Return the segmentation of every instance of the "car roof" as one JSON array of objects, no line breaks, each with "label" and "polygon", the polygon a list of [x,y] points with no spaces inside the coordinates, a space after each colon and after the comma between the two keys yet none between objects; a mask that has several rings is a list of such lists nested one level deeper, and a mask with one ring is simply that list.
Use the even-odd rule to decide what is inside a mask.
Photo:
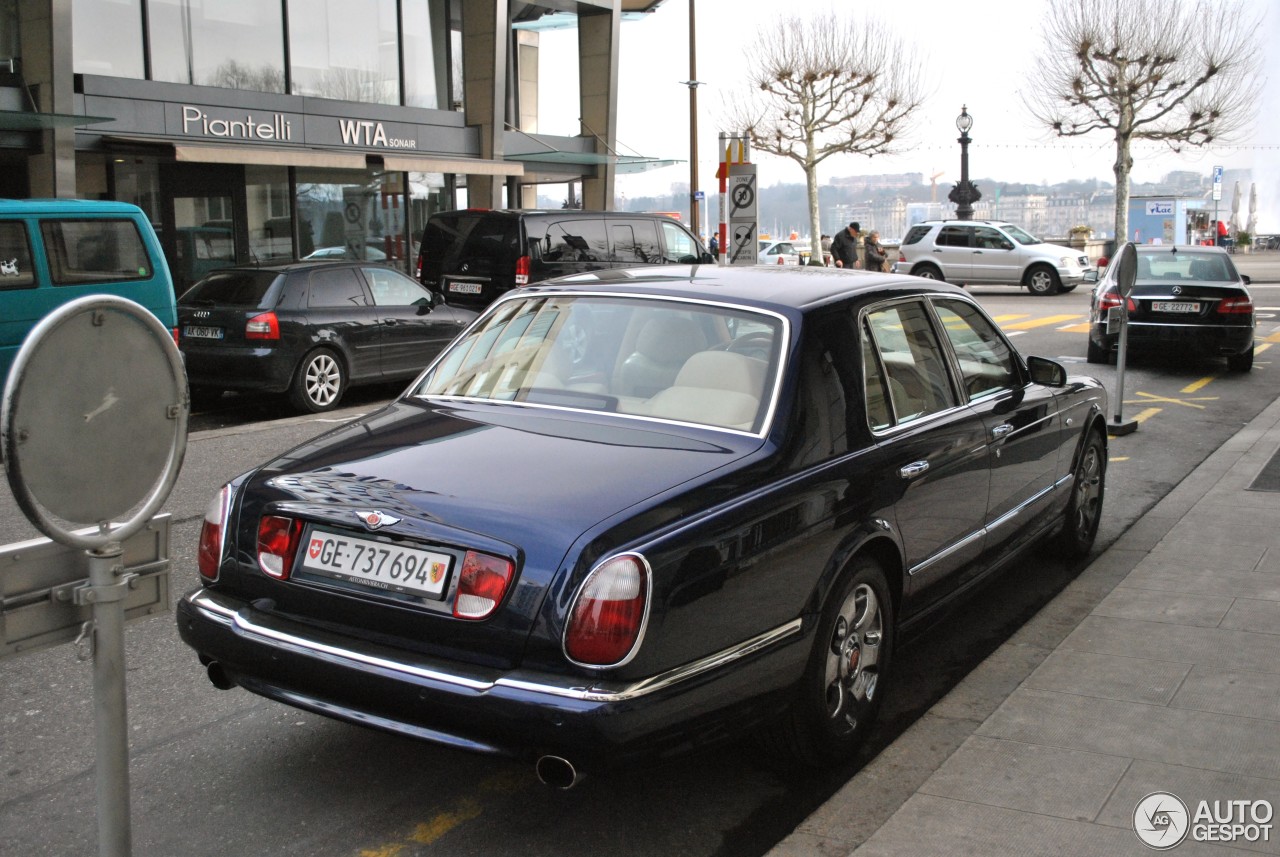
[{"label": "car roof", "polygon": [[137,206],[128,203],[113,201],[55,198],[14,199],[0,198],[0,213],[9,214],[74,214],[79,215],[93,213],[135,214],[141,211]]},{"label": "car roof", "polygon": [[926,281],[919,278],[885,273],[844,270],[819,266],[664,266],[607,270],[549,280],[513,291],[509,295],[586,290],[727,302],[778,311],[793,309],[806,311],[843,299],[869,295],[888,297],[936,293],[965,295],[964,289],[937,281]]},{"label": "car roof", "polygon": [[318,257],[320,258],[297,260],[286,260],[256,264],[233,265],[219,268],[209,273],[238,272],[263,272],[288,273],[300,270],[313,270],[327,268],[336,268],[357,266],[366,267],[371,265],[389,270],[396,270],[382,264],[382,260],[366,260]]}]

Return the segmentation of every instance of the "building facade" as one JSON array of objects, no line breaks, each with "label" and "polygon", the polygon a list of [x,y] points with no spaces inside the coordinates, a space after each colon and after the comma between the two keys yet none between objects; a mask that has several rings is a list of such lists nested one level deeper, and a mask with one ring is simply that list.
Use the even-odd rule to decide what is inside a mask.
[{"label": "building facade", "polygon": [[[0,0],[0,197],[69,197],[126,201],[143,207],[157,227],[179,291],[211,264],[326,252],[380,259],[409,271],[423,224],[431,212],[468,205],[495,208],[532,206],[538,184],[577,182],[586,208],[607,208],[614,197],[618,30],[624,16],[653,9],[655,0],[547,0],[538,4],[500,0]],[[578,28],[579,101],[583,133],[571,138],[537,133],[538,32],[547,26]]]}]

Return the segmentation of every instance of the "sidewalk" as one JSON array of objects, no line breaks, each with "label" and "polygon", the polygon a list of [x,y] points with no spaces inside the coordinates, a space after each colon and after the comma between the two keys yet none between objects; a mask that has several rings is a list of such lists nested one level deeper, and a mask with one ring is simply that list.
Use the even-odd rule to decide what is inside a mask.
[{"label": "sidewalk", "polygon": [[[1207,459],[996,652],[769,853],[771,857],[978,855],[1140,855],[1153,853],[1134,832],[1135,807],[1148,795],[1164,791],[1180,798],[1188,813],[1179,818],[1175,803],[1157,799],[1189,833],[1172,854],[1280,854],[1280,818],[1261,817],[1280,807],[1280,444],[1279,399]],[[1231,829],[1195,824],[1201,800],[1235,823],[1242,808],[1226,801],[1264,802],[1243,808],[1245,824],[1270,823],[1269,841],[1244,841],[1203,841],[1209,833],[1231,837]]]}]

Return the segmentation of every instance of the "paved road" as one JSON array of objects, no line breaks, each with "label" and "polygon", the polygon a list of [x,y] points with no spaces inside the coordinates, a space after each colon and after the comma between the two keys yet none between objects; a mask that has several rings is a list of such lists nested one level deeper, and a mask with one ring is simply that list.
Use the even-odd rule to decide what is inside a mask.
[{"label": "paved road", "polygon": [[[404,857],[442,853],[511,854],[515,842],[526,855],[629,854],[747,855],[764,853],[1066,584],[1079,570],[1042,555],[1027,570],[992,583],[970,605],[902,651],[902,675],[913,677],[892,695],[886,718],[859,763],[825,778],[788,779],[756,764],[751,746],[742,744],[615,777],[593,779],[566,795],[539,788],[525,766],[457,753],[324,720],[236,691],[216,692],[202,676],[167,617],[131,624],[128,635],[135,854],[159,857],[239,854]],[[0,663],[0,855],[89,855],[95,850],[89,674],[65,646]],[[1275,395],[1278,381],[1267,350],[1249,376],[1225,376],[1220,365],[1135,365],[1130,383],[1134,402],[1153,409],[1137,434],[1116,442],[1102,543],[1112,540]],[[222,480],[324,428],[314,417],[244,423],[193,435],[184,471],[169,507],[175,516],[173,594],[194,586],[193,545],[209,494]],[[996,288],[979,294],[1024,350],[1062,358],[1113,383],[1114,368],[1085,366],[1079,320],[1088,298],[1080,292],[1043,299]],[[7,497],[0,497],[0,540],[7,542],[30,534]],[[1280,306],[1280,289],[1258,289],[1259,304]],[[1270,321],[1260,334],[1270,339],[1277,329]],[[1140,393],[1168,400],[1147,405]],[[350,418],[350,409],[326,419]]]}]

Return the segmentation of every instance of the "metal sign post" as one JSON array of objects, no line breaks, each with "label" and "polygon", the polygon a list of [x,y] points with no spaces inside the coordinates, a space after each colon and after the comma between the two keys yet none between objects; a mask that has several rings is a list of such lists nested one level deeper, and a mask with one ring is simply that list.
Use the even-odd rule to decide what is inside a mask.
[{"label": "metal sign post", "polygon": [[[27,604],[35,612],[54,610],[59,599],[92,611],[80,634],[92,646],[99,846],[100,857],[128,857],[131,850],[129,807],[128,742],[123,627],[136,576],[124,571],[122,541],[146,528],[173,488],[185,450],[189,404],[183,363],[169,331],[149,311],[134,302],[112,296],[88,296],[65,304],[34,327],[14,361],[4,391],[0,428],[6,474],[17,504],[32,523],[54,541],[88,554],[88,584],[57,588],[50,584],[48,598]],[[7,603],[3,628],[9,637]]]},{"label": "metal sign post", "polygon": [[1121,436],[1133,433],[1137,428],[1136,420],[1125,421],[1122,417],[1128,334],[1128,302],[1136,280],[1137,266],[1137,254],[1133,243],[1125,243],[1118,254],[1116,277],[1118,289],[1120,293],[1119,318],[1119,336],[1117,360],[1117,390],[1115,398],[1114,419],[1108,426],[1108,435]]}]

